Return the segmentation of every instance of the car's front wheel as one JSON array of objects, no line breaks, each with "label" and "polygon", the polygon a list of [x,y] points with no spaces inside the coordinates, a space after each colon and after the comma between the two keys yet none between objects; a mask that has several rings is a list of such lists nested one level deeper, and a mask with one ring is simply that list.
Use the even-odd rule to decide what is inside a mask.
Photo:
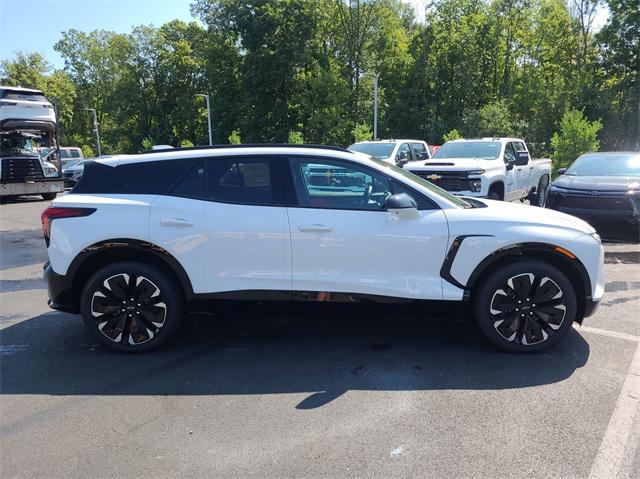
[{"label": "car's front wheel", "polygon": [[100,269],[93,274],[83,289],[81,301],[81,310],[83,321],[92,334],[104,345],[113,349],[129,352],[139,352],[151,350],[161,346],[173,339],[180,330],[185,312],[184,302],[179,286],[164,271],[157,267],[136,262],[118,262]]},{"label": "car's front wheel", "polygon": [[524,260],[500,267],[484,277],[474,295],[474,312],[480,328],[486,337],[499,348],[512,352],[531,352],[541,350],[555,343],[567,334],[577,314],[577,299],[574,287],[565,274],[553,265],[540,261]]}]

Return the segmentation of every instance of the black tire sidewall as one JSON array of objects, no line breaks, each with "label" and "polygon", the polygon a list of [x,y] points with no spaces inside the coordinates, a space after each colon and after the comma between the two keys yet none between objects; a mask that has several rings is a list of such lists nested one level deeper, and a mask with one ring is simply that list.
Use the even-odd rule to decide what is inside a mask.
[{"label": "black tire sidewall", "polygon": [[[577,298],[575,289],[566,275],[553,265],[540,261],[524,260],[500,267],[478,281],[479,288],[473,298],[473,309],[477,324],[487,339],[503,351],[522,353],[533,352],[548,348],[559,341],[568,333],[577,314]],[[524,345],[512,343],[500,335],[493,326],[493,322],[490,312],[490,303],[496,290],[502,287],[509,278],[524,273],[543,274],[556,282],[562,290],[565,299],[566,313],[560,328],[546,340],[532,345]]]},{"label": "black tire sidewall", "polygon": [[533,199],[534,199],[535,206],[541,207],[545,207],[545,202],[546,190],[548,186],[548,180],[544,176],[540,181]]},{"label": "black tire sidewall", "polygon": [[[180,332],[184,320],[185,310],[184,300],[177,284],[163,271],[158,266],[134,262],[118,262],[99,269],[90,277],[82,291],[81,300],[81,314],[84,324],[99,342],[109,348],[124,352],[146,352],[160,347],[166,344]],[[122,273],[144,275],[158,287],[166,305],[167,311],[164,325],[152,339],[142,344],[135,346],[113,342],[100,332],[96,322],[91,313],[91,302],[93,294],[106,278],[116,275]]]},{"label": "black tire sidewall", "polygon": [[57,197],[57,193],[46,193],[41,195],[44,201],[50,201],[56,198]]}]

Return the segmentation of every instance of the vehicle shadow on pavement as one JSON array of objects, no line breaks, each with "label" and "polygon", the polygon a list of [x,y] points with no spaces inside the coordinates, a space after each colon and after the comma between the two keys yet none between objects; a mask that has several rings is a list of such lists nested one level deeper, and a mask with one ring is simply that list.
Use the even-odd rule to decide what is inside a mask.
[{"label": "vehicle shadow on pavement", "polygon": [[83,326],[79,317],[56,312],[50,312],[5,328],[0,333],[0,393],[5,394],[91,395],[224,395],[309,393],[308,397],[297,405],[297,409],[311,409],[321,407],[349,390],[404,391],[424,391],[444,389],[484,390],[522,388],[558,382],[567,378],[586,363],[589,356],[589,344],[573,328],[564,340],[550,349],[537,354],[521,355],[503,353],[490,346],[472,326],[462,321],[427,321],[413,318],[326,318],[286,316],[265,318],[199,319],[188,333],[162,350],[149,353],[128,355],[112,352],[97,344]]}]

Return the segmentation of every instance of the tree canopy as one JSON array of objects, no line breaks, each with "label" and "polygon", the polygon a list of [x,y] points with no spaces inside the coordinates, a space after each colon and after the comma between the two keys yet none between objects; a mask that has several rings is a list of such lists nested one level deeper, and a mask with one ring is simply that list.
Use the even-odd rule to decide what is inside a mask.
[{"label": "tree canopy", "polygon": [[0,64],[1,83],[41,88],[58,107],[63,144],[94,148],[92,122],[87,108],[97,109],[104,153],[137,152],[152,143],[179,145],[208,143],[207,112],[201,93],[210,95],[214,142],[269,142],[298,142],[346,145],[356,139],[371,138],[374,77],[379,79],[378,137],[411,137],[439,144],[455,130],[456,135],[522,135],[539,155],[552,152],[552,136],[578,112],[586,121],[603,126],[595,131],[602,149],[640,149],[640,4],[633,0],[608,0],[609,22],[597,33],[592,28],[595,0],[474,0],[436,0],[430,3],[421,23],[410,6],[400,0],[195,0],[191,6],[194,22],[173,21],[157,27],[139,26],[127,34],[104,31],[83,32],[72,29],[64,32],[54,48],[64,58],[64,68],[56,70],[38,53],[20,53]]}]

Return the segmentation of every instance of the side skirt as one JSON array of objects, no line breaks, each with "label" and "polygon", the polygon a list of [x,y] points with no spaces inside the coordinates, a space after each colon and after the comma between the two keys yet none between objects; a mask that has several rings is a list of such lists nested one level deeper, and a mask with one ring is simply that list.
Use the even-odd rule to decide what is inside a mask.
[{"label": "side skirt", "polygon": [[206,294],[195,294],[189,303],[189,309],[193,312],[202,312],[233,316],[251,314],[271,315],[292,314],[343,316],[359,315],[374,316],[412,316],[437,319],[462,319],[468,316],[467,304],[461,301],[424,300],[355,293],[309,291],[287,291],[251,290]]}]

